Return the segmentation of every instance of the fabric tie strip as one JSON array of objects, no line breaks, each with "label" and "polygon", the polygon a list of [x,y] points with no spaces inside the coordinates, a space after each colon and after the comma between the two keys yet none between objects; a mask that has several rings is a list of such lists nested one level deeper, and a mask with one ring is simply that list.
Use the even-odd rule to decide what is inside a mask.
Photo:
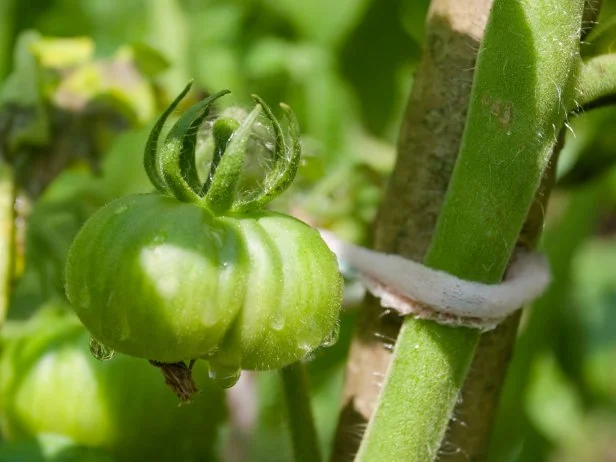
[{"label": "fabric tie strip", "polygon": [[502,282],[498,284],[484,284],[460,279],[446,272],[433,269],[416,262],[397,255],[379,252],[345,242],[328,231],[320,230],[321,235],[329,247],[337,256],[340,264],[345,264],[356,269],[367,290],[380,299],[382,306],[404,316],[410,315],[422,319],[429,319],[444,325],[473,327],[485,331],[493,329],[508,316],[536,298],[543,292],[550,282],[550,271],[546,258],[538,253],[521,251],[517,253]]}]

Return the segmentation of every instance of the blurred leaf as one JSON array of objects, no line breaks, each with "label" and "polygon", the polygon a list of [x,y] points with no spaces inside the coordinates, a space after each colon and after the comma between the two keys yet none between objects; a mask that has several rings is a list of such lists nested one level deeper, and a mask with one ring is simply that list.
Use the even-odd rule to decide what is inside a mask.
[{"label": "blurred leaf", "polygon": [[17,151],[26,145],[35,146],[45,145],[49,141],[50,133],[49,121],[44,105],[42,87],[41,66],[32,52],[34,44],[40,40],[40,35],[34,31],[23,32],[19,38],[15,49],[14,60],[14,71],[10,74],[0,92],[0,132],[9,151],[3,154],[9,158]]},{"label": "blurred leaf", "polygon": [[359,20],[369,0],[340,0],[336,1],[324,0],[312,0],[303,2],[294,0],[262,0],[268,6],[282,15],[292,24],[302,36],[310,40],[324,44],[335,45],[343,39]]},{"label": "blurred leaf", "polygon": [[429,0],[414,0],[412,1],[402,1],[400,6],[402,13],[401,15],[402,21],[406,30],[413,39],[418,43],[422,43],[424,38],[424,33],[427,13],[430,4]]},{"label": "blurred leaf", "polygon": [[559,174],[558,187],[574,187],[595,180],[616,164],[616,133],[612,128],[616,122],[616,109],[612,107],[607,107],[588,112],[579,117],[573,119],[572,128],[575,137],[569,137],[567,144],[562,154],[562,161],[559,165]]},{"label": "blurred leaf", "polygon": [[583,426],[583,410],[575,389],[567,380],[563,373],[559,370],[555,359],[546,353],[536,358],[532,367],[528,392],[525,405],[529,418],[539,429],[553,441],[563,445],[579,434]]},{"label": "blurred leaf", "polygon": [[33,43],[31,50],[34,55],[37,56],[40,62],[43,67],[58,68],[69,67],[84,63],[93,57],[94,49],[94,43],[88,36],[68,39],[58,38],[41,38]]},{"label": "blurred leaf", "polygon": [[[403,104],[410,88],[410,68],[419,57],[419,47],[416,41],[412,39],[404,28],[400,18],[399,3],[392,0],[386,8],[381,1],[372,1],[360,24],[347,39],[341,53],[341,63],[343,75],[350,81],[360,105],[363,120],[372,133],[384,135],[388,129],[396,136],[403,108]],[[398,78],[403,74],[403,79]]]},{"label": "blurred leaf", "polygon": [[576,259],[573,276],[575,298],[580,309],[579,313],[588,341],[588,349],[586,361],[584,365],[585,373],[585,378],[592,391],[602,398],[611,400],[616,406],[616,346],[616,239],[595,239],[587,243],[581,250]]},{"label": "blurred leaf", "polygon": [[120,48],[116,54],[119,59],[123,60],[132,61],[140,72],[149,77],[154,77],[169,68],[170,62],[166,59],[154,48],[144,43],[134,43],[131,45]]}]

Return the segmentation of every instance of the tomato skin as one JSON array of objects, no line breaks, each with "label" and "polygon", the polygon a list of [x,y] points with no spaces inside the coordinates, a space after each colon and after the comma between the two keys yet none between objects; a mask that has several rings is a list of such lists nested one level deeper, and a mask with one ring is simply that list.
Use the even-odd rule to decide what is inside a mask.
[{"label": "tomato skin", "polygon": [[66,293],[80,319],[98,340],[117,351],[135,356],[168,363],[200,358],[239,363],[243,369],[270,369],[282,367],[300,359],[319,345],[336,326],[343,286],[335,257],[314,229],[294,218],[264,211],[215,217],[206,207],[154,193],[124,197],[108,204],[88,220],[75,239],[68,257],[66,272]]},{"label": "tomato skin", "polygon": [[0,357],[0,413],[3,436],[10,441],[21,441],[43,434],[63,435],[81,446],[103,449],[118,462],[141,460],[172,461],[195,461],[212,460],[217,427],[225,417],[224,399],[220,389],[212,385],[207,376],[207,368],[202,364],[195,365],[195,377],[202,391],[191,404],[179,407],[177,399],[169,391],[157,369],[145,361],[118,354],[113,360],[101,362],[93,358],[88,350],[89,334],[74,315],[43,309],[34,319],[20,327],[20,333],[3,341]]}]

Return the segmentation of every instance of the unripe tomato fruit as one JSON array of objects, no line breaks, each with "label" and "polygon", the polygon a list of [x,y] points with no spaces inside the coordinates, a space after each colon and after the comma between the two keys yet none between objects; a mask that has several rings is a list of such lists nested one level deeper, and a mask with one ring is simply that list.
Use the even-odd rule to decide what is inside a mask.
[{"label": "unripe tomato fruit", "polygon": [[79,445],[103,450],[119,462],[129,462],[145,460],[166,461],[196,461],[213,460],[218,425],[223,421],[226,413],[222,391],[210,382],[205,364],[196,364],[193,372],[202,392],[194,396],[191,405],[179,406],[176,398],[170,393],[158,371],[146,362],[129,356],[117,355],[111,361],[100,361],[93,358],[89,350],[89,334],[72,313],[55,306],[41,309],[29,322],[7,324],[1,345],[0,364],[0,419],[3,437],[10,441],[22,441],[43,434],[63,435]]},{"label": "unripe tomato fruit", "polygon": [[131,355],[168,363],[214,355],[223,341],[225,349],[241,351],[241,366],[246,369],[268,369],[282,367],[304,356],[320,344],[337,323],[340,287],[330,282],[339,280],[336,260],[315,230],[292,217],[266,212],[217,218],[204,208],[158,194],[143,194],[118,199],[97,212],[84,226],[74,240],[67,262],[67,294],[73,306],[94,337],[115,350]]},{"label": "unripe tomato fruit", "polygon": [[[268,369],[280,368],[303,358],[322,343],[336,329],[342,294],[342,283],[336,259],[315,229],[292,217],[263,210],[264,205],[287,188],[295,175],[299,163],[300,149],[297,124],[289,108],[283,106],[290,124],[291,140],[290,146],[270,109],[258,98],[259,105],[242,121],[221,118],[212,125],[215,148],[210,173],[202,186],[196,171],[194,156],[197,128],[207,113],[210,103],[225,93],[217,94],[187,110],[170,131],[162,147],[158,147],[158,136],[163,123],[185,93],[186,88],[154,127],[146,148],[144,165],[157,192],[120,198],[102,208],[85,223],[72,244],[66,265],[66,293],[80,319],[97,340],[119,352],[163,363],[175,363],[202,358],[209,360],[211,370]],[[240,175],[249,138],[254,135],[252,127],[263,109],[275,132],[273,161],[260,190],[243,199],[236,199]]]}]

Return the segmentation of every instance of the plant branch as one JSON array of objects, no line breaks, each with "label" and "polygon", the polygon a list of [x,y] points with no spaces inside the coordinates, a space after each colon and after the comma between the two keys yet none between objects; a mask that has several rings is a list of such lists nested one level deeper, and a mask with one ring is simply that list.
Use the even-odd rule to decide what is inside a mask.
[{"label": "plant branch", "polygon": [[318,462],[322,461],[318,441],[317,434],[312,413],[306,369],[302,362],[297,362],[286,367],[281,370],[284,392],[287,403],[289,422],[293,446],[294,458],[295,462]]},{"label": "plant branch", "polygon": [[[494,330],[481,335],[479,342],[459,399],[453,412],[455,419],[450,420],[446,435],[441,446],[440,462],[465,462],[469,460],[485,460],[488,449],[501,389],[504,382],[516,337],[521,316],[521,311],[511,316]],[[555,179],[557,159],[564,142],[564,131],[561,131],[560,141],[555,147],[548,170],[544,176],[518,240],[517,247],[532,249],[536,246],[542,230],[548,201]],[[519,399],[514,405],[519,406]]]},{"label": "plant branch", "polygon": [[[579,47],[579,32],[583,9],[583,0],[570,0],[561,4],[557,12],[531,0],[516,2],[495,0],[479,55],[467,123],[459,155],[425,263],[461,278],[486,283],[496,283],[502,278],[556,141],[555,127],[561,128],[567,114],[563,109],[573,99],[576,65],[574,58]],[[378,405],[359,450],[358,460],[408,460],[427,461],[435,459],[479,337],[478,332],[465,329],[455,329],[407,318],[404,322]],[[545,40],[546,36],[558,38],[558,47]],[[517,45],[513,51],[509,44],[514,41]],[[512,71],[503,73],[503,65]]]},{"label": "plant branch", "polygon": [[[417,261],[422,261],[429,245],[461,141],[469,101],[476,56],[493,0],[432,0],[427,18],[424,46],[399,137],[397,161],[375,224],[375,249],[398,254]],[[384,315],[378,300],[368,295],[365,301],[350,352],[344,387],[341,412],[331,461],[349,460],[357,454],[362,430],[373,412],[381,384],[377,377],[384,376],[391,358],[391,348],[400,328],[401,317],[393,315]]]},{"label": "plant branch", "polygon": [[580,68],[577,88],[578,94],[574,104],[583,108],[595,107],[606,102],[613,102],[616,97],[616,54],[608,54],[594,57],[580,63]]}]

